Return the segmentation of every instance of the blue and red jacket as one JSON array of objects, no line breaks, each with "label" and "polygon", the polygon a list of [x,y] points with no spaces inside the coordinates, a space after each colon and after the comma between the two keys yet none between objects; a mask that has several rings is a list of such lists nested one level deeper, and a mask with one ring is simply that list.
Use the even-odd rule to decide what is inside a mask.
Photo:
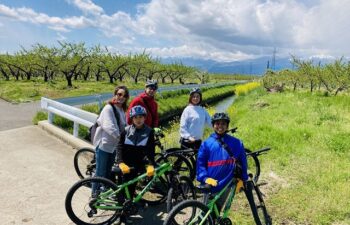
[{"label": "blue and red jacket", "polygon": [[[247,162],[246,155],[243,144],[240,140],[227,134],[223,136],[213,133],[210,137],[203,142],[198,152],[197,163],[197,180],[203,184],[207,178],[212,178],[218,181],[218,185],[216,187],[212,187],[211,192],[218,192],[233,178],[236,164],[239,163],[242,169],[242,180],[248,180],[247,167]],[[228,147],[227,149],[231,151],[233,158],[229,154],[218,140],[220,137]]]}]

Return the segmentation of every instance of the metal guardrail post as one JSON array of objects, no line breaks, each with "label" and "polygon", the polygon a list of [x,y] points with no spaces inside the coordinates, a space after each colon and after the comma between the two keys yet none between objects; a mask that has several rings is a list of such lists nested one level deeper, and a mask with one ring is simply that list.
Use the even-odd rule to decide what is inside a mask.
[{"label": "metal guardrail post", "polygon": [[48,112],[48,122],[51,124],[53,124],[54,114],[52,112]]},{"label": "metal guardrail post", "polygon": [[79,131],[79,124],[76,122],[74,122],[73,129],[73,135],[74,137],[78,137]]}]

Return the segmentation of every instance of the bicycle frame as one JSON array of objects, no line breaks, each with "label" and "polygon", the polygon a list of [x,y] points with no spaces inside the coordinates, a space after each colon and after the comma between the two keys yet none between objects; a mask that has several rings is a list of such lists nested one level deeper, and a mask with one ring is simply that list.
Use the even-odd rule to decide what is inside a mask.
[{"label": "bicycle frame", "polygon": [[[172,165],[169,163],[165,163],[161,165],[162,166],[156,168],[154,176],[152,178],[142,190],[142,191],[138,193],[136,197],[133,198],[131,197],[128,186],[135,183],[139,181],[147,176],[147,174],[145,173],[127,182],[120,185],[118,185],[118,189],[116,190],[108,190],[99,194],[97,199],[96,200],[93,205],[96,209],[111,210],[119,210],[123,209],[123,205],[121,205],[116,201],[110,199],[110,197],[115,196],[116,196],[124,190],[126,195],[126,199],[130,200],[132,199],[132,202],[135,203],[139,202],[144,194],[150,189],[152,184],[154,183],[157,178],[172,170]],[[101,207],[101,203],[110,204],[106,206],[106,205],[103,204]]]},{"label": "bicycle frame", "polygon": [[[219,219],[220,213],[216,203],[218,200],[224,193],[228,188],[230,188],[230,192],[228,197],[224,206],[223,214],[221,218],[228,218],[229,211],[232,203],[235,196],[235,192],[237,185],[238,180],[237,178],[233,178],[218,194],[216,194],[214,198],[207,203],[208,208],[209,208],[208,212],[204,215],[200,224],[199,225],[203,224],[210,214],[214,213],[215,217]],[[195,217],[193,221],[196,221],[197,217]],[[190,222],[189,225],[193,223],[191,222]]]}]

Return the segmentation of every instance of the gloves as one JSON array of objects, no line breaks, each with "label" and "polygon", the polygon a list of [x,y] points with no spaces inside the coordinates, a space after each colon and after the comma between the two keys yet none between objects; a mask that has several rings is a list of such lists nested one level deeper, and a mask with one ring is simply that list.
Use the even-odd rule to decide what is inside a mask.
[{"label": "gloves", "polygon": [[131,173],[130,172],[130,170],[129,165],[128,167],[125,163],[121,163],[120,162],[119,167],[121,170],[123,174]]},{"label": "gloves", "polygon": [[207,178],[205,181],[205,183],[210,185],[214,187],[217,186],[217,180],[216,180],[212,178]]},{"label": "gloves", "polygon": [[240,178],[237,183],[235,192],[238,193],[244,189],[244,184],[242,180]]},{"label": "gloves", "polygon": [[154,172],[155,170],[153,165],[148,165],[146,169],[146,173],[148,177],[150,177],[154,175]]}]

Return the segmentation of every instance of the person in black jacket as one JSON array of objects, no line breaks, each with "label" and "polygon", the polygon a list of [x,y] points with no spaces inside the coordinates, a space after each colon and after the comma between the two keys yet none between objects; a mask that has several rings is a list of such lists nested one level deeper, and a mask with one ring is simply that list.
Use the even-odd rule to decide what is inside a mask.
[{"label": "person in black jacket", "polygon": [[[147,176],[154,176],[154,169],[155,161],[154,163],[155,147],[154,133],[153,129],[148,126],[144,123],[147,113],[145,108],[139,105],[138,105],[131,108],[129,115],[132,120],[132,124],[126,127],[120,138],[117,155],[117,162],[123,174],[123,182],[128,181],[138,176],[139,173],[147,172]],[[134,193],[136,184],[129,186],[130,195],[132,196]],[[132,171],[129,167],[133,167]]]}]

